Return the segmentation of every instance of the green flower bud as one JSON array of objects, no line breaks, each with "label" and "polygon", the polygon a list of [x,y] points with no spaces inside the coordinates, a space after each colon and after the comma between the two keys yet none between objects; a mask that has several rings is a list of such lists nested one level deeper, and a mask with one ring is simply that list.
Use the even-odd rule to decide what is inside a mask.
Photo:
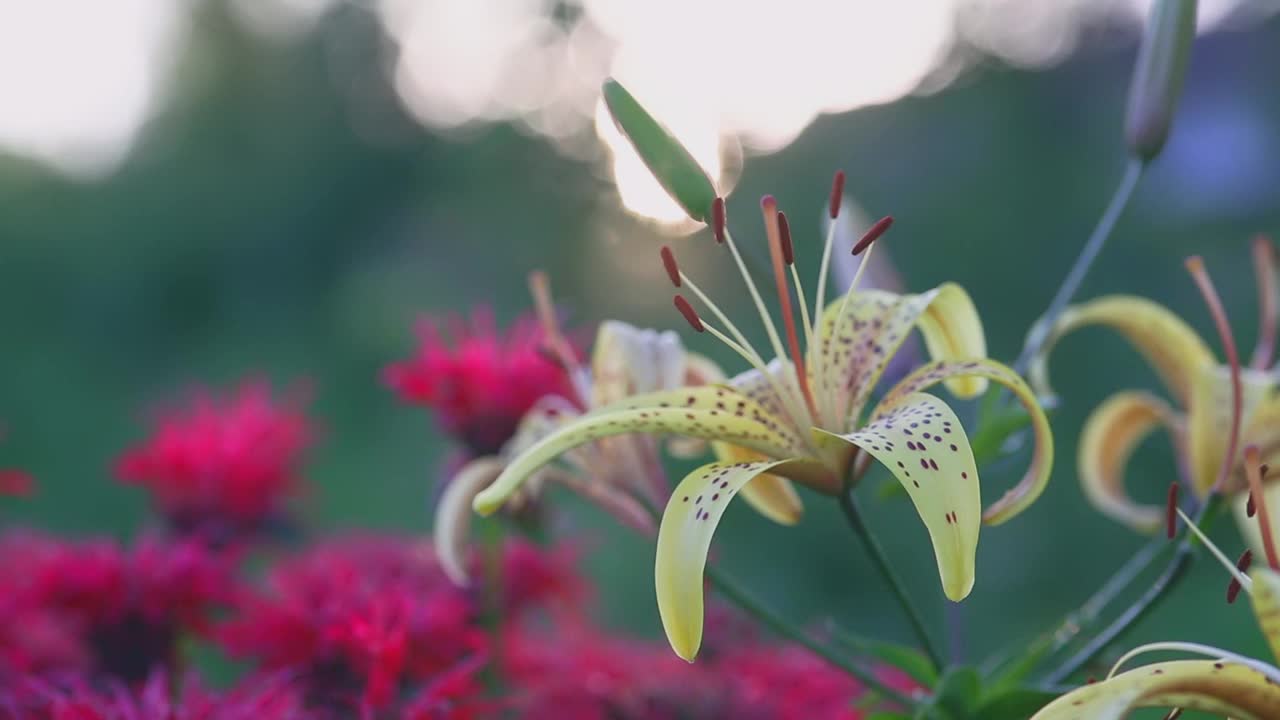
[{"label": "green flower bud", "polygon": [[668,193],[693,220],[706,222],[717,194],[711,179],[688,151],[672,135],[666,128],[649,114],[622,85],[612,78],[603,84],[604,99],[617,128],[629,141],[650,171]]},{"label": "green flower bud", "polygon": [[1145,162],[1159,154],[1167,139],[1181,91],[1195,31],[1197,0],[1154,0],[1142,41],[1129,93],[1125,127],[1127,144],[1134,155]]}]

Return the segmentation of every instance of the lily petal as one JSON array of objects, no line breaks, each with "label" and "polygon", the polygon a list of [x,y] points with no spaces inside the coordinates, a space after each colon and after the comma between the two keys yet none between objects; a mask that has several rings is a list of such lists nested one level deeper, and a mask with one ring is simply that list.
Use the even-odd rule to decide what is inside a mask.
[{"label": "lily petal", "polygon": [[597,333],[592,362],[592,406],[602,407],[636,394],[676,388],[683,384],[685,372],[685,350],[677,334],[671,331],[660,332],[650,329],[641,329],[620,321],[610,320],[602,323]]},{"label": "lily petal", "polygon": [[[725,382],[726,376],[722,369],[713,361],[699,353],[685,352],[685,375],[680,385],[689,386],[698,386]],[[667,451],[676,458],[691,459],[700,457],[707,452],[708,444],[704,439],[677,436],[669,439],[667,443]]]},{"label": "lily petal", "polygon": [[1206,660],[1181,660],[1148,665],[1125,672],[1105,681],[1084,686],[1061,697],[1038,712],[1031,720],[1120,720],[1136,709],[1153,707],[1162,708],[1176,707],[1207,712],[1243,720],[1268,720],[1276,717],[1276,709],[1280,707],[1280,688],[1257,670],[1235,663]]},{"label": "lily petal", "polygon": [[872,415],[875,419],[892,410],[904,395],[921,391],[943,381],[952,381],[958,378],[977,377],[993,381],[1009,389],[1023,406],[1030,419],[1035,441],[1031,462],[1022,479],[1018,483],[984,511],[982,518],[988,524],[997,525],[1007,521],[1023,511],[1038,498],[1047,485],[1052,470],[1054,449],[1053,439],[1048,420],[1030,388],[1012,369],[996,361],[984,359],[935,362],[921,367],[890,390]]},{"label": "lily petal", "polygon": [[1060,317],[1030,368],[1029,377],[1038,394],[1045,398],[1054,395],[1048,380],[1048,357],[1053,347],[1062,337],[1082,327],[1102,324],[1118,332],[1133,345],[1154,368],[1181,406],[1187,405],[1195,375],[1201,368],[1215,363],[1214,354],[1197,333],[1179,317],[1163,306],[1141,297],[1124,295],[1112,295],[1068,308]]},{"label": "lily petal", "polygon": [[1250,576],[1253,580],[1252,597],[1252,604],[1264,637],[1267,641],[1275,659],[1280,663],[1280,574],[1269,569],[1260,567],[1253,570]]},{"label": "lily petal", "polygon": [[[818,349],[823,358],[822,366],[835,369],[834,376],[822,379],[827,391],[850,397],[847,409],[836,407],[838,418],[856,420],[889,361],[896,353],[914,326],[920,330],[931,357],[938,360],[986,357],[986,343],[980,319],[968,293],[959,285],[947,283],[922,294],[900,295],[886,291],[868,290],[855,292],[846,304],[840,299],[827,307],[823,317],[823,330]],[[972,397],[985,391],[986,383],[980,378],[954,378],[947,381],[948,389],[959,397]],[[843,306],[845,316],[837,318]]]},{"label": "lily petal", "polygon": [[892,406],[882,407],[882,415],[858,431],[841,435],[814,428],[815,437],[821,445],[848,443],[861,448],[891,470],[909,494],[931,537],[944,591],[948,598],[958,602],[968,595],[974,583],[976,550],[982,514],[979,483],[976,466],[968,440],[956,414],[940,398],[924,393],[912,393],[898,398]]},{"label": "lily petal", "polygon": [[1155,429],[1162,426],[1178,441],[1180,421],[1175,411],[1161,399],[1145,392],[1127,391],[1115,394],[1094,410],[1085,423],[1079,444],[1077,464],[1086,496],[1102,513],[1140,532],[1150,533],[1163,526],[1166,520],[1166,508],[1162,505],[1139,504],[1130,497],[1124,488],[1125,470],[1134,450]]},{"label": "lily petal", "polygon": [[[785,477],[763,472],[741,490],[741,497],[757,511],[774,522],[784,525],[795,525],[800,519],[803,512],[803,505],[801,499],[790,481]],[[766,461],[770,459],[759,453],[726,443],[712,443],[717,458],[721,461],[738,464],[743,463]]]},{"label": "lily petal", "polygon": [[810,465],[812,461],[800,460],[743,463],[712,463],[698,468],[684,478],[670,497],[659,528],[655,568],[656,593],[662,622],[672,648],[683,659],[692,662],[700,647],[703,629],[703,575],[712,537],[726,507],[735,495],[764,472],[783,470],[790,465]]},{"label": "lily petal", "polygon": [[573,422],[567,423],[514,458],[493,484],[476,497],[473,506],[481,514],[491,514],[524,483],[529,476],[567,451],[600,438],[629,433],[676,434],[730,442],[775,457],[791,457],[803,452],[803,444],[782,420],[773,416],[752,399],[726,386],[705,386],[639,395],[617,404],[588,413]]},{"label": "lily petal", "polygon": [[[1190,394],[1187,406],[1188,414],[1187,436],[1189,469],[1195,489],[1202,495],[1216,482],[1226,450],[1233,409],[1232,388],[1229,368],[1219,365],[1201,366],[1193,375]],[[1258,431],[1253,417],[1276,386],[1269,372],[1247,369],[1241,372],[1242,394],[1241,428]],[[1243,475],[1237,467],[1224,490],[1234,493],[1243,486]],[[1277,428],[1267,428],[1272,436],[1277,432]]]},{"label": "lily petal", "polygon": [[472,514],[471,504],[476,495],[496,479],[504,467],[503,461],[496,457],[486,457],[469,462],[449,481],[436,507],[433,529],[434,547],[442,568],[448,578],[458,585],[469,584],[469,575],[466,569],[466,553]]}]

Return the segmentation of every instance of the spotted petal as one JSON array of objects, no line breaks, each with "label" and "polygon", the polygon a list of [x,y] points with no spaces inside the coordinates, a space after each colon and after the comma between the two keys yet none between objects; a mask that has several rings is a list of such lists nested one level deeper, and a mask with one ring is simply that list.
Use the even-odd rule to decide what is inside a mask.
[{"label": "spotted petal", "polygon": [[904,395],[921,391],[941,382],[968,377],[977,377],[993,381],[1009,389],[1023,406],[1030,419],[1035,441],[1032,459],[1021,481],[983,512],[983,521],[995,525],[1005,522],[1024,510],[1039,497],[1047,485],[1052,470],[1054,445],[1048,421],[1030,388],[1012,369],[995,361],[983,359],[971,359],[960,361],[941,361],[922,366],[889,391],[872,415],[873,420],[892,410]]},{"label": "spotted petal", "polygon": [[[740,491],[742,498],[757,511],[774,522],[785,525],[794,525],[800,520],[803,510],[803,505],[801,499],[790,481],[786,478],[769,473],[762,473]],[[768,461],[767,457],[759,453],[726,443],[713,443],[713,449],[718,460],[734,464]]]},{"label": "spotted petal", "polygon": [[857,446],[890,469],[907,491],[930,534],[944,591],[948,598],[958,602],[968,595],[974,583],[976,550],[982,514],[978,476],[972,451],[957,416],[941,399],[925,393],[912,393],[897,397],[891,406],[882,407],[879,417],[858,431],[842,435],[815,429],[815,437],[822,446],[849,443]]},{"label": "spotted petal", "polygon": [[684,478],[670,497],[659,528],[655,568],[656,592],[661,619],[672,649],[685,660],[692,662],[700,647],[703,629],[703,575],[712,537],[725,509],[732,498],[762,473],[791,470],[790,466],[814,464],[804,460],[739,463],[712,463],[698,468]]},{"label": "spotted petal", "polygon": [[1032,720],[1120,720],[1139,708],[1167,708],[1178,707],[1212,713],[1241,720],[1273,720],[1280,705],[1280,688],[1257,670],[1240,664],[1207,660],[1182,660],[1149,665],[1125,672],[1105,681],[1084,686],[1061,697],[1033,716]]},{"label": "spotted petal", "polygon": [[1213,353],[1197,333],[1180,318],[1166,308],[1149,300],[1135,296],[1115,295],[1104,297],[1067,309],[1049,332],[1049,336],[1037,357],[1033,359],[1029,374],[1032,384],[1041,396],[1052,396],[1048,373],[1048,356],[1058,340],[1077,329],[1092,325],[1106,326],[1118,332],[1133,345],[1154,368],[1180,405],[1185,407],[1189,398],[1194,378],[1200,368],[1215,363]]},{"label": "spotted petal", "polygon": [[760,452],[770,457],[791,457],[803,452],[803,443],[783,421],[773,416],[752,399],[726,386],[705,386],[635,396],[617,404],[591,412],[561,427],[514,458],[493,484],[476,497],[473,507],[482,514],[491,514],[536,471],[570,450],[597,439],[628,433],[678,434],[728,442]]},{"label": "spotted petal", "polygon": [[1086,496],[1104,514],[1141,532],[1153,532],[1165,524],[1166,508],[1162,505],[1141,504],[1131,498],[1124,487],[1126,469],[1133,452],[1148,435],[1157,428],[1164,427],[1178,442],[1181,434],[1177,414],[1162,400],[1146,392],[1127,391],[1115,394],[1094,410],[1084,425],[1078,449],[1078,467]]},{"label": "spotted petal", "polygon": [[[958,285],[947,283],[922,294],[902,295],[876,290],[857,291],[845,305],[840,299],[827,307],[823,316],[823,331],[817,345],[824,366],[835,370],[821,381],[825,391],[848,399],[842,408],[838,402],[833,420],[847,418],[856,420],[889,361],[897,352],[914,326],[920,330],[931,357],[937,360],[986,357],[986,343],[980,319],[969,295]],[[986,382],[980,378],[958,378],[947,380],[948,388],[959,397],[972,397],[986,390]],[[845,316],[837,318],[843,306]]]}]

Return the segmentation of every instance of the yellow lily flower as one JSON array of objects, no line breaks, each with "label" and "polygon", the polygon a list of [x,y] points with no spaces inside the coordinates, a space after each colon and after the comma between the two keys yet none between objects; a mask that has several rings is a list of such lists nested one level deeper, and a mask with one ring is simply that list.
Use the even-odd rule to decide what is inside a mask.
[{"label": "yellow lily flower", "polygon": [[[706,358],[686,351],[677,333],[641,329],[618,321],[604,321],[597,331],[590,369],[582,368],[557,327],[545,278],[535,273],[531,283],[551,351],[570,373],[576,397],[567,398],[554,395],[542,398],[522,419],[519,427],[498,456],[480,457],[466,464],[449,483],[435,510],[434,547],[447,576],[460,585],[470,581],[465,567],[473,499],[500,475],[511,460],[560,428],[578,420],[586,410],[609,405],[636,394],[723,380],[723,372]],[[653,505],[665,502],[669,489],[653,437],[632,435],[603,438],[565,453],[559,466],[542,468],[531,475],[513,503],[527,502],[549,483],[559,483],[586,497],[632,528],[651,535],[655,530],[652,515],[638,497]],[[685,453],[697,448],[682,448]]]},{"label": "yellow lily flower", "polygon": [[[1226,650],[1193,643],[1161,642],[1139,647],[1123,656],[1105,681],[1084,686],[1062,696],[1039,711],[1031,720],[1119,720],[1138,708],[1179,708],[1203,711],[1241,720],[1273,720],[1280,717],[1280,667]],[[1255,569],[1247,577],[1228,560],[1180,509],[1179,516],[1233,576],[1234,582],[1251,594],[1254,613],[1275,661],[1280,663],[1280,574],[1275,566]],[[1169,651],[1208,656],[1211,660],[1181,660],[1155,663],[1117,674],[1119,668],[1137,655],[1158,651]],[[1255,477],[1260,476],[1259,457],[1254,446],[1247,451],[1246,470]]]},{"label": "yellow lily flower", "polygon": [[[1204,340],[1176,314],[1156,303],[1136,296],[1106,296],[1065,310],[1028,374],[1040,395],[1052,395],[1048,380],[1047,358],[1056,340],[1084,326],[1101,325],[1116,331],[1133,345],[1153,367],[1173,398],[1173,404],[1143,391],[1121,391],[1103,402],[1085,422],[1078,451],[1078,468],[1086,495],[1103,513],[1139,531],[1153,532],[1163,524],[1164,507],[1136,503],[1124,488],[1125,469],[1134,450],[1150,433],[1162,428],[1172,436],[1180,468],[1197,494],[1203,497],[1215,483],[1227,455],[1233,422],[1238,424],[1240,443],[1259,446],[1265,462],[1280,463],[1280,395],[1275,371],[1271,366],[1277,319],[1274,261],[1270,242],[1261,237],[1254,242],[1254,254],[1262,306],[1258,346],[1249,367],[1240,369],[1242,392],[1239,417],[1233,417],[1232,362],[1220,363]],[[1259,525],[1250,521],[1249,490],[1240,460],[1234,457],[1222,490],[1232,496],[1238,524],[1255,552],[1264,552]],[[1272,507],[1280,506],[1280,482],[1270,482],[1263,489]],[[1223,315],[1215,309],[1215,318],[1227,337],[1231,333]],[[1203,269],[1193,264],[1193,273],[1204,279]]]},{"label": "yellow lily flower", "polygon": [[[831,496],[842,491],[846,477],[865,469],[872,457],[885,465],[904,486],[930,534],[945,595],[956,602],[967,596],[973,586],[976,548],[980,523],[1001,524],[1026,508],[1045,489],[1051,464],[1052,446],[1048,424],[1029,387],[1010,369],[985,357],[985,337],[972,301],[961,287],[949,283],[923,293],[902,295],[858,288],[856,280],[844,296],[811,319],[798,274],[786,219],[769,197],[761,204],[788,347],[784,349],[782,338],[724,223],[724,203],[717,197],[710,212],[715,238],[726,245],[769,337],[773,357],[769,361],[679,267],[665,247],[662,256],[673,284],[686,288],[707,308],[720,327],[700,317],[681,294],[675,304],[695,329],[715,335],[752,367],[725,383],[642,394],[590,412],[553,432],[510,461],[492,485],[475,497],[474,508],[483,515],[496,511],[542,466],[584,444],[619,434],[650,433],[682,435],[711,441],[721,459],[690,472],[669,496],[660,526],[655,567],[657,598],[663,624],[674,651],[691,662],[700,647],[703,623],[703,573],[712,536],[728,503],[739,493],[773,520],[794,523],[802,510],[791,480]],[[960,420],[942,399],[922,391],[941,382],[961,399],[982,394],[989,379],[1011,388],[1031,416],[1037,444],[1030,467],[1018,485],[983,513],[974,458]],[[871,393],[885,367],[913,328],[920,331],[933,360],[896,384],[864,418]],[[829,230],[814,307],[823,300],[832,242]],[[872,242],[889,224],[888,218],[875,226],[854,251],[873,250]],[[788,272],[798,300],[806,352],[801,353]],[[838,201],[832,201],[831,216],[838,216]]]}]

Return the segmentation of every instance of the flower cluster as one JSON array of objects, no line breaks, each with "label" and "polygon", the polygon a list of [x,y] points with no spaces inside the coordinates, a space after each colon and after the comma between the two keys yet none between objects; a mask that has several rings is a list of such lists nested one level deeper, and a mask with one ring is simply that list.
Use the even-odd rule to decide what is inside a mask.
[{"label": "flower cluster", "polygon": [[154,503],[174,531],[219,542],[233,540],[261,530],[282,516],[285,501],[300,488],[302,452],[313,442],[314,430],[298,397],[276,402],[268,385],[262,382],[248,382],[226,395],[202,389],[192,392],[187,403],[160,409],[152,436],[125,451],[116,463],[116,475],[125,482],[147,488]]},{"label": "flower cluster", "polygon": [[[0,720],[226,720],[361,719],[454,720],[500,717],[662,720],[669,718],[759,717],[863,718],[853,701],[867,693],[863,685],[799,647],[766,644],[735,619],[712,630],[714,653],[693,669],[658,642],[612,634],[590,620],[592,587],[578,569],[582,550],[573,545],[543,546],[513,537],[483,548],[454,548],[447,562],[428,541],[368,533],[312,539],[287,550],[261,545],[264,528],[284,515],[287,499],[302,490],[301,456],[315,439],[314,424],[296,397],[281,401],[263,383],[247,383],[226,394],[204,388],[159,414],[151,436],[123,452],[114,464],[121,480],[147,488],[169,532],[145,534],[127,544],[108,539],[73,540],[32,531],[7,530],[0,543]],[[550,363],[538,348],[546,333],[519,322],[508,338],[489,330],[460,338],[458,347],[430,347],[415,367],[395,366],[386,374],[408,396],[440,404],[442,423],[471,428],[461,439],[487,438],[472,451],[509,443],[523,414],[548,397],[588,402],[569,382],[565,363]],[[437,371],[424,358],[445,363],[470,391],[491,394],[494,404],[468,417],[477,398],[460,399],[423,380]],[[220,655],[235,663],[237,680],[226,690],[210,691],[201,658]],[[661,340],[612,325],[603,337],[615,351]],[[597,356],[598,381],[615,357],[611,350]],[[561,353],[575,352],[552,325],[552,341]],[[464,586],[456,575],[480,579]]]},{"label": "flower cluster", "polygon": [[443,321],[425,320],[419,324],[419,343],[414,357],[386,366],[382,380],[406,402],[432,409],[441,428],[475,456],[496,453],[514,432],[521,418],[542,397],[549,394],[568,396],[570,383],[566,371],[547,354],[545,331],[533,317],[521,317],[503,334],[497,328],[491,310],[474,309],[469,320],[456,316]]}]

